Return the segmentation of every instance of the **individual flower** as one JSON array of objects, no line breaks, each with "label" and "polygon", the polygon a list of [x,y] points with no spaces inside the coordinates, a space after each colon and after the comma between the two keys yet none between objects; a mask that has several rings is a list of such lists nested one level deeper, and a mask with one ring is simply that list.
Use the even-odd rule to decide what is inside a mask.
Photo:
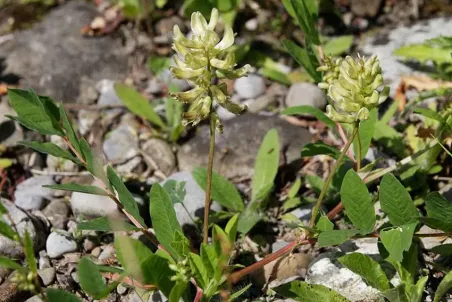
[{"label": "individual flower", "polygon": [[[170,94],[175,98],[184,103],[190,104],[189,111],[184,114],[183,122],[185,125],[191,123],[195,125],[204,119],[212,116],[214,103],[235,114],[239,114],[245,110],[246,106],[231,102],[224,83],[214,84],[215,80],[224,78],[233,79],[248,75],[249,64],[235,70],[235,57],[233,52],[227,50],[234,44],[234,34],[232,29],[229,25],[225,25],[224,34],[221,40],[214,30],[219,18],[219,14],[217,9],[212,9],[210,20],[208,23],[200,12],[194,12],[191,17],[191,28],[193,35],[189,38],[184,36],[177,25],[174,26],[173,33],[174,39],[173,48],[176,52],[174,58],[175,66],[171,66],[170,69],[174,77],[187,80],[195,87],[189,91]],[[217,128],[221,130],[221,125],[216,115],[213,115],[216,120]]]},{"label": "individual flower", "polygon": [[369,112],[387,99],[389,92],[389,87],[385,86],[379,93],[378,89],[383,83],[382,71],[377,57],[373,56],[368,59],[358,56],[357,60],[348,56],[343,60],[338,60],[334,62],[330,59],[325,61],[330,65],[325,65],[319,68],[320,71],[328,71],[324,77],[324,82],[319,84],[319,87],[327,89],[327,95],[333,104],[327,106],[327,116],[331,119],[337,122],[350,123],[355,123],[369,119]]}]

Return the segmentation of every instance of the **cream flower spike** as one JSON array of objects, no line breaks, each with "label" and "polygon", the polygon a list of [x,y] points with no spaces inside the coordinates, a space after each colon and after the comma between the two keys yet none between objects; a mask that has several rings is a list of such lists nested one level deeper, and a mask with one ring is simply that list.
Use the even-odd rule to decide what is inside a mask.
[{"label": "cream flower spike", "polygon": [[235,79],[247,75],[250,66],[246,65],[235,70],[236,63],[234,53],[227,50],[234,44],[234,34],[231,26],[225,25],[224,33],[221,40],[214,30],[219,20],[219,13],[217,9],[213,9],[208,24],[201,12],[194,12],[191,17],[191,29],[193,33],[192,37],[187,39],[176,24],[173,29],[173,36],[174,42],[172,47],[176,52],[174,59],[174,66],[169,67],[174,77],[188,80],[194,87],[191,91],[174,93],[170,95],[183,103],[190,103],[190,108],[184,115],[183,124],[196,124],[207,118],[214,118],[217,129],[221,131],[222,127],[214,110],[214,103],[235,114],[239,114],[246,110],[246,106],[231,102],[224,83],[212,84],[219,79]]}]

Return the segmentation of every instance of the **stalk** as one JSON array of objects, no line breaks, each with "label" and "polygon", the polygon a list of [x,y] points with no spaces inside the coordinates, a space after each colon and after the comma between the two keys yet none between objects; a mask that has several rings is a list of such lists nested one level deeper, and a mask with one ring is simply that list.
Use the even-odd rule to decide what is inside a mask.
[{"label": "stalk", "polygon": [[340,154],[332,170],[329,174],[328,177],[325,182],[321,192],[312,211],[312,213],[311,218],[308,226],[313,227],[314,224],[318,215],[320,208],[320,207],[325,196],[328,188],[337,169],[341,163],[344,157],[351,145],[358,132],[359,128],[358,126],[355,126],[352,134],[346,145]]},{"label": "stalk", "polygon": [[209,213],[210,207],[211,196],[211,192],[212,174],[214,157],[215,145],[215,119],[211,115],[210,120],[210,141],[208,158],[207,179],[207,183],[205,199],[204,217],[203,232],[203,242],[207,244],[208,242]]},{"label": "stalk", "polygon": [[[362,158],[361,149],[361,142],[359,132],[359,130],[358,130],[356,135],[357,141],[357,159],[356,157],[357,167],[356,172],[359,172],[361,169],[361,162]],[[357,127],[358,129],[358,126]]]}]

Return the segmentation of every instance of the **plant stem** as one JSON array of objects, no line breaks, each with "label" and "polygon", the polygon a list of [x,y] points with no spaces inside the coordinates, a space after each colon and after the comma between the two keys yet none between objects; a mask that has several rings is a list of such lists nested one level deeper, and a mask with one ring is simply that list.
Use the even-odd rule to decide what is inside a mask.
[{"label": "plant stem", "polygon": [[356,159],[357,165],[356,172],[359,172],[361,169],[361,162],[362,158],[361,149],[361,142],[359,132],[359,126],[357,125],[358,130],[356,135],[357,141],[357,155]]},{"label": "plant stem", "polygon": [[325,182],[321,192],[312,211],[311,218],[309,224],[310,227],[313,227],[314,224],[318,215],[320,208],[320,207],[325,196],[328,188],[337,169],[341,163],[346,153],[350,147],[354,139],[358,132],[359,128],[355,126],[352,133],[351,137],[348,141],[346,145],[340,154],[332,170],[329,174]]},{"label": "plant stem", "polygon": [[203,233],[203,242],[207,244],[208,242],[209,215],[211,196],[212,175],[214,158],[215,144],[215,119],[211,115],[210,120],[210,141],[208,158],[207,177],[207,182],[205,200],[204,216]]}]

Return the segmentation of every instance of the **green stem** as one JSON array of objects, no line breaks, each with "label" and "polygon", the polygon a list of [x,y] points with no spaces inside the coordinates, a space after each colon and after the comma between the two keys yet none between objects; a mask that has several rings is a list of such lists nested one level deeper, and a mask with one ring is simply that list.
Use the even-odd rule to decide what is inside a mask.
[{"label": "green stem", "polygon": [[204,217],[203,232],[203,242],[207,244],[208,242],[209,211],[210,207],[211,196],[211,192],[212,174],[214,157],[215,145],[215,118],[211,116],[210,119],[210,140],[208,160],[207,175],[207,183],[205,199]]},{"label": "green stem", "polygon": [[356,133],[357,143],[357,156],[356,160],[357,164],[357,168],[356,170],[358,173],[361,169],[361,162],[362,158],[361,149],[361,142],[359,132],[359,127],[357,124],[356,128],[358,128],[357,135]]},{"label": "green stem", "polygon": [[341,163],[346,153],[350,147],[352,143],[358,132],[359,127],[355,126],[352,133],[351,137],[348,141],[346,145],[340,154],[332,170],[329,174],[328,177],[325,182],[321,192],[318,198],[314,207],[313,208],[311,218],[309,224],[310,227],[313,227],[316,220],[323,200],[326,194],[328,188],[337,169]]}]

